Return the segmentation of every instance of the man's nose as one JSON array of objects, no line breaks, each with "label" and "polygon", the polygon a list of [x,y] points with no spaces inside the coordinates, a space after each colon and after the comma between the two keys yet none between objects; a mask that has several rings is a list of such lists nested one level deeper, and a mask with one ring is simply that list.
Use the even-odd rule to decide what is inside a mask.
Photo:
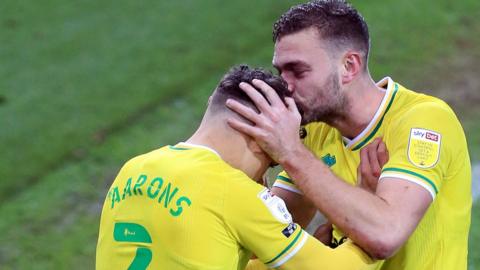
[{"label": "man's nose", "polygon": [[282,74],[282,77],[287,83],[288,88],[289,92],[293,94],[295,90],[295,88],[293,80],[287,75]]},{"label": "man's nose", "polygon": [[294,91],[295,93],[295,88],[293,84],[288,84],[288,89],[293,96]]}]

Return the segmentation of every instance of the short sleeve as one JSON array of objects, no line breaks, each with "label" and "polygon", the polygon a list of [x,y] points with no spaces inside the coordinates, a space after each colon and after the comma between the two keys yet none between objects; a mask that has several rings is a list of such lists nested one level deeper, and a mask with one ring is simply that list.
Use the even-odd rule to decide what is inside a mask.
[{"label": "short sleeve", "polygon": [[296,186],[288,175],[285,171],[282,171],[282,172],[278,174],[274,183],[273,186],[276,187],[280,188],[303,195],[303,192],[299,189]]},{"label": "short sleeve", "polygon": [[416,106],[392,122],[386,135],[386,142],[390,157],[388,161],[383,168],[380,179],[393,178],[398,178],[415,183],[425,188],[431,195],[434,200],[442,185],[442,180],[446,172],[452,156],[452,150],[455,146],[455,142],[463,133],[460,125],[454,113],[444,104],[431,102]]},{"label": "short sleeve", "polygon": [[302,248],[307,238],[307,233],[297,224],[293,223],[292,218],[285,205],[282,199],[272,194],[269,189],[257,184],[250,180],[245,180],[253,183],[243,183],[232,185],[227,193],[225,208],[226,223],[232,234],[243,247],[253,252],[263,263],[272,268],[278,267],[289,260],[292,257]]}]

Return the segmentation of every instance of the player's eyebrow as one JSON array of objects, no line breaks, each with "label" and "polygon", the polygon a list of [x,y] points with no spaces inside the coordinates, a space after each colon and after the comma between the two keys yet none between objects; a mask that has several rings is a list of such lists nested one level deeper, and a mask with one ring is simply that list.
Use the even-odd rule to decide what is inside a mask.
[{"label": "player's eyebrow", "polygon": [[274,64],[273,65],[273,66],[280,74],[282,71],[289,70],[294,70],[300,68],[308,68],[309,66],[308,64],[303,61],[297,60],[295,61],[291,61],[280,65]]}]

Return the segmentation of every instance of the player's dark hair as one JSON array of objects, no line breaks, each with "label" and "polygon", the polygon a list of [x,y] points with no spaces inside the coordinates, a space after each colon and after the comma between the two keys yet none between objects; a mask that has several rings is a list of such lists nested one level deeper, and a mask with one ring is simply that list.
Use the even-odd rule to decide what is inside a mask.
[{"label": "player's dark hair", "polygon": [[353,48],[362,52],[366,69],[370,45],[369,33],[367,24],[361,14],[348,3],[342,0],[315,0],[306,3],[297,5],[292,7],[275,22],[273,28],[273,41],[276,42],[286,35],[293,34],[309,28],[314,27],[318,33],[320,38],[330,43],[333,48]]},{"label": "player's dark hair", "polygon": [[[244,82],[251,83],[253,79],[258,79],[264,81],[273,88],[282,100],[287,96],[291,96],[291,93],[288,89],[287,83],[279,76],[273,75],[271,72],[261,68],[251,68],[247,65],[238,65],[230,69],[221,80],[215,90],[210,101],[210,111],[225,110],[229,110],[225,104],[227,99],[233,99],[258,111],[258,110],[245,92],[239,88],[239,83]],[[263,95],[262,91],[258,91]]]}]

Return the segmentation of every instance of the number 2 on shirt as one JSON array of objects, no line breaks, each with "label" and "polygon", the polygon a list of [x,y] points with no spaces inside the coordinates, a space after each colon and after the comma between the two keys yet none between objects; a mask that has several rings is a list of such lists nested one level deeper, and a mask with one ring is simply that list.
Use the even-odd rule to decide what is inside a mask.
[{"label": "number 2 on shirt", "polygon": [[[146,229],[142,226],[138,224],[134,223],[115,223],[114,232],[114,240],[120,242],[143,243],[152,243],[150,235]],[[139,247],[136,252],[136,254],[132,262],[128,268],[128,270],[146,270],[152,259],[152,253],[150,249],[145,247]]]}]

